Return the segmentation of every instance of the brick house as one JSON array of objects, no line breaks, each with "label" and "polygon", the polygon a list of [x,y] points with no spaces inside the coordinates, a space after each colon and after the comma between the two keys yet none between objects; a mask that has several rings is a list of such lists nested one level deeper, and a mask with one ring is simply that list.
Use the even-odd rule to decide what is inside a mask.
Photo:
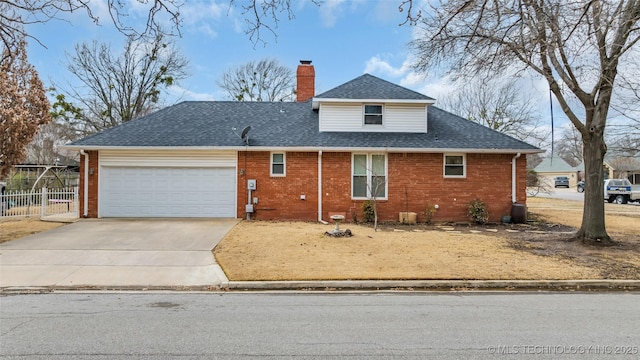
[{"label": "brick house", "polygon": [[183,102],[69,144],[66,148],[78,150],[81,155],[80,211],[86,217],[222,217],[317,221],[327,220],[332,213],[344,213],[348,220],[361,217],[361,204],[375,192],[381,220],[397,220],[399,212],[409,211],[421,214],[430,206],[438,205],[433,221],[466,221],[469,202],[477,198],[487,203],[492,221],[509,214],[513,203],[526,204],[526,154],[541,152],[537,148],[437,108],[432,98],[367,74],[361,76],[319,95],[314,94],[315,70],[310,61],[302,61],[297,70],[297,102],[233,102],[229,101]]}]

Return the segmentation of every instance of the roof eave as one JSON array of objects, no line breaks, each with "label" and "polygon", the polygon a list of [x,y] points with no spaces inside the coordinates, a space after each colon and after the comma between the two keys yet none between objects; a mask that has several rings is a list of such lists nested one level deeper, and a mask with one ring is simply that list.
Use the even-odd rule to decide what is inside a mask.
[{"label": "roof eave", "polygon": [[315,152],[319,151],[334,152],[377,152],[400,153],[475,153],[498,154],[516,154],[514,153],[529,154],[540,153],[545,151],[538,149],[485,149],[463,148],[413,148],[409,147],[405,148],[385,147],[354,147],[298,146],[293,147],[279,146],[115,146],[65,145],[62,147],[71,150],[119,150],[124,151],[147,150],[196,150],[209,151],[213,150],[228,151],[278,151],[301,152]]}]

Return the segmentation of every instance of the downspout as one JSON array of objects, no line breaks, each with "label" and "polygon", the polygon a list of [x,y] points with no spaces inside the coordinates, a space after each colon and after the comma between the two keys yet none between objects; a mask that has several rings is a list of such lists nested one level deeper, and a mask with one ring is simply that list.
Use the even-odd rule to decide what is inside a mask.
[{"label": "downspout", "polygon": [[518,159],[521,155],[521,153],[517,153],[512,159],[512,203],[516,203],[517,202],[516,193],[516,159]]},{"label": "downspout", "polygon": [[89,190],[88,181],[89,171],[88,167],[89,165],[89,161],[88,154],[83,150],[85,149],[80,149],[80,155],[84,157],[84,169],[83,204],[83,217],[86,218],[88,217],[88,188]]},{"label": "downspout", "polygon": [[319,150],[318,153],[318,222],[319,222],[323,224],[328,224],[327,222],[322,219],[322,197],[323,192],[322,187],[322,150]]}]

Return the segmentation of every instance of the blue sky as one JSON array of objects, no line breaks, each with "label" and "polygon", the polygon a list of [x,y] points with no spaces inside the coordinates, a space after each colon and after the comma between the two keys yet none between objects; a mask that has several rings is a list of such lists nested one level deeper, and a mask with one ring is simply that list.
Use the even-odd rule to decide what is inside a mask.
[{"label": "blue sky", "polygon": [[[327,91],[364,73],[368,73],[417,91],[437,99],[447,96],[455,87],[441,72],[435,71],[427,76],[413,72],[411,68],[411,53],[408,44],[418,31],[415,27],[398,25],[405,20],[405,14],[398,11],[399,0],[324,0],[319,7],[306,0],[293,1],[295,19],[287,20],[285,14],[281,14],[276,36],[264,31],[262,36],[266,44],[252,42],[245,33],[244,16],[238,8],[229,8],[229,0],[203,1],[188,0],[180,9],[183,17],[182,37],[177,39],[178,50],[190,61],[190,77],[172,87],[166,105],[185,100],[226,100],[225,95],[215,83],[228,68],[264,58],[274,58],[294,71],[301,59],[312,60],[316,70],[316,93]],[[65,52],[72,52],[76,43],[97,40],[111,43],[113,49],[120,49],[125,37],[115,30],[104,7],[104,0],[91,0],[93,12],[102,20],[100,25],[94,25],[83,11],[70,14],[61,14],[62,20],[54,20],[44,24],[30,26],[27,30],[45,46],[31,39],[28,51],[29,60],[37,69],[46,86],[68,87],[73,78],[66,69]],[[520,79],[526,95],[538,102],[542,120],[548,117],[548,88],[542,79]],[[129,14],[132,21],[142,20],[147,11],[134,6]],[[556,111],[556,122],[566,118],[561,112]],[[129,4],[138,4],[133,0],[129,0]]]},{"label": "blue sky", "polygon": [[[237,8],[229,10],[228,0],[216,1],[190,1],[180,9],[185,18],[181,37],[176,41],[181,53],[190,60],[190,77],[182,81],[173,90],[173,94],[181,94],[184,100],[222,100],[224,96],[214,83],[229,67],[264,58],[274,58],[294,70],[301,59],[312,60],[316,70],[316,89],[318,93],[328,90],[366,72],[419,91],[423,91],[426,81],[414,81],[408,67],[409,50],[407,44],[411,39],[414,28],[407,26],[398,26],[403,20],[403,14],[398,11],[399,0],[345,0],[326,1],[319,7],[308,1],[294,1],[295,20],[287,20],[283,13],[277,31],[277,38],[269,32],[263,32],[262,37],[267,43],[254,44],[244,32],[243,16]],[[29,46],[29,59],[37,69],[46,84],[63,83],[70,78],[65,66],[65,52],[72,52],[75,43],[96,40],[112,43],[114,49],[120,49],[125,37],[114,30],[110,22],[102,21],[100,27],[93,24],[83,12],[69,15],[64,15],[64,21],[53,21],[27,29],[47,47],[45,48],[31,39]],[[101,17],[97,6],[100,19],[107,19],[104,13]]]}]

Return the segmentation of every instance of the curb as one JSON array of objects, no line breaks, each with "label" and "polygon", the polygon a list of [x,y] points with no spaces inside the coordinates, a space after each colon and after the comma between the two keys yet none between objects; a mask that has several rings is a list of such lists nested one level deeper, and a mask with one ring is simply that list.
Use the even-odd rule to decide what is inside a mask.
[{"label": "curb", "polygon": [[462,291],[485,290],[520,291],[640,291],[640,280],[396,280],[366,280],[360,281],[349,280],[345,281],[230,281],[221,289],[230,291],[237,290],[302,290],[325,291],[348,290],[362,290],[377,291],[381,290],[396,291]]},{"label": "curb", "polygon": [[232,281],[224,282],[219,286],[88,286],[46,286],[38,287],[18,286],[0,287],[0,294],[36,294],[53,293],[57,291],[70,292],[77,291],[92,292],[152,292],[156,291],[185,292],[228,292],[259,291],[324,292],[356,291],[363,292],[376,292],[380,291],[393,292],[410,292],[414,291],[435,292],[507,291],[512,292],[542,291],[547,292],[640,292],[640,280],[361,280],[347,280],[345,281]]}]

